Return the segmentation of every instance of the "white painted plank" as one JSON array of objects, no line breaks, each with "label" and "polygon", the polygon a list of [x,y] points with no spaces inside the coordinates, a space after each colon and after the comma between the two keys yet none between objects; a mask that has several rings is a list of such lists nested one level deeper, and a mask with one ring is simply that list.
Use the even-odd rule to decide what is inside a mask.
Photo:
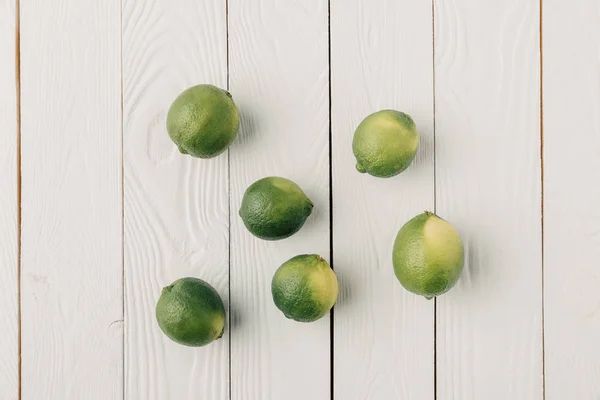
[{"label": "white painted plank", "polygon": [[544,196],[545,350],[546,400],[574,399],[593,400],[600,398],[600,314],[600,273],[597,262],[600,257],[599,213],[600,189],[598,182],[600,175],[600,99],[599,95],[600,83],[600,3],[594,0],[581,0],[566,2],[547,0],[544,5],[543,19],[544,61]]},{"label": "white painted plank", "polygon": [[18,292],[18,180],[17,109],[16,42],[16,5],[14,0],[0,0],[0,118],[2,125],[0,132],[0,169],[2,176],[0,182],[0,317],[3,327],[0,331],[0,399],[17,399],[19,387],[18,322],[19,303]]},{"label": "white painted plank", "polygon": [[124,142],[125,301],[126,330],[125,341],[125,399],[228,399],[228,332],[218,341],[202,348],[190,348],[175,343],[162,334],[155,320],[155,306],[163,287],[182,277],[190,276],[204,279],[216,288],[227,304],[228,298],[228,212],[227,153],[208,161],[181,155],[168,137],[165,120],[169,106],[182,90],[200,83],[210,83],[224,88],[227,82],[226,5],[224,0],[181,0],[175,5],[169,0],[125,0],[123,14]]},{"label": "white painted plank", "polygon": [[[333,0],[331,8],[333,183],[333,215],[334,267],[340,279],[341,295],[335,311],[334,332],[335,399],[434,399],[434,303],[405,291],[395,277],[391,260],[392,245],[399,228],[411,218],[434,206],[433,146],[433,75],[432,6],[426,2],[379,0],[367,4],[359,0]],[[391,108],[407,112],[415,119],[420,136],[420,148],[413,165],[399,176],[387,180],[357,173],[351,145],[354,131],[363,118],[375,111]]]},{"label": "white painted plank", "polygon": [[[328,259],[330,248],[329,242],[328,31],[326,0],[301,0],[286,2],[274,0],[229,0],[230,33],[230,85],[232,94],[240,108],[242,117],[240,134],[231,151],[231,220],[232,226],[231,249],[231,309],[232,313],[231,358],[232,399],[240,400],[295,399],[330,399],[330,320],[327,316],[311,325],[288,321],[273,303],[270,288],[272,275],[281,263],[298,254],[317,253]],[[283,241],[269,242],[255,238],[247,231],[238,215],[239,206],[244,192],[249,185],[260,178],[273,175],[286,177],[299,184],[315,204],[313,214],[299,233]]]},{"label": "white painted plank", "polygon": [[40,0],[21,1],[22,174],[22,399],[114,399],[122,397],[122,237],[120,59],[120,9],[117,2],[98,2],[94,0],[67,0],[51,3]]},{"label": "white painted plank", "polygon": [[542,347],[540,131],[539,1],[452,0],[435,2],[436,131],[436,164],[437,212],[456,226],[463,238],[466,252],[465,271],[456,288],[437,300],[437,399],[471,400],[488,399],[534,400],[542,398]]}]

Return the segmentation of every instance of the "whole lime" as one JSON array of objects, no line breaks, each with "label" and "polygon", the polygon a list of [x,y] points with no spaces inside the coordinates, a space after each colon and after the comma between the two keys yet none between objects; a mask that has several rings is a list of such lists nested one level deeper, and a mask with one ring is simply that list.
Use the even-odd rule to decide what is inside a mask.
[{"label": "whole lime", "polygon": [[171,139],[178,146],[180,153],[202,158],[212,158],[224,152],[233,141],[238,131],[239,125],[239,112],[229,92],[212,85],[202,84],[190,88],[181,93],[172,104],[167,114],[167,130]]},{"label": "whole lime", "polygon": [[239,214],[248,230],[257,237],[267,240],[278,240],[286,238],[299,231],[312,212],[313,204],[297,184],[287,179],[279,177],[266,177],[250,185],[244,194],[240,208]]},{"label": "whole lime", "polygon": [[426,212],[408,221],[398,232],[393,249],[393,262],[395,275],[405,289],[413,293],[424,296],[429,299],[447,292],[457,283],[463,269],[464,259],[464,250],[460,236],[451,224],[432,213]]},{"label": "whole lime", "polygon": [[218,339],[223,335],[225,323],[225,308],[222,300],[216,290],[208,283],[200,279],[188,277],[177,280],[163,289],[156,306],[156,317],[161,330],[171,339],[180,344],[188,346],[204,346]]},{"label": "whole lime", "polygon": [[326,261],[318,255],[313,254],[309,255],[299,255],[287,261],[278,269],[273,277],[271,286],[274,303],[284,314],[288,318],[300,322],[311,322],[322,318],[335,304],[338,294],[338,282],[335,274]]},{"label": "whole lime", "polygon": [[373,176],[385,178],[397,175],[406,169],[412,162],[415,157],[419,142],[419,138],[414,121],[408,114],[393,110],[382,110],[366,117],[358,127],[354,135],[352,146],[357,162],[356,169],[362,173],[367,173]]}]

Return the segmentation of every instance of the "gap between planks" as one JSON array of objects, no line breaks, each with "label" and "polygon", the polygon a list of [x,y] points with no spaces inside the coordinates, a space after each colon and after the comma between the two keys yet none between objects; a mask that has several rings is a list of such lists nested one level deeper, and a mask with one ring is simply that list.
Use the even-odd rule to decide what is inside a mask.
[{"label": "gap between planks", "polygon": [[[327,7],[328,44],[328,103],[329,123],[328,128],[329,150],[329,244],[330,248],[329,253],[330,266],[334,271],[334,267],[333,214],[333,165],[332,126],[332,86],[331,41],[331,0],[328,0]],[[335,304],[330,311],[330,399],[334,400],[334,392],[335,394],[334,381],[335,372],[334,365],[334,328]]]},{"label": "gap between planks", "polygon": [[[228,305],[228,315],[227,319],[228,329],[228,398],[231,400],[232,396],[232,378],[231,345],[232,341],[231,338],[232,334],[231,325],[231,209],[232,211],[231,202],[231,148],[228,148],[227,153],[227,187],[228,209]],[[230,92],[230,48],[229,44],[230,40],[229,35],[229,0],[225,0],[225,18],[226,40],[226,90]]]},{"label": "gap between planks", "polygon": [[[437,213],[437,185],[436,162],[436,72],[435,63],[436,59],[435,46],[435,0],[432,0],[431,5],[432,31],[432,98],[433,120],[433,194],[434,214]],[[434,297],[433,314],[433,348],[434,352],[433,357],[434,362],[433,373],[433,384],[434,400],[437,400],[438,396],[437,391],[437,298]]]},{"label": "gap between planks", "polygon": [[123,322],[122,337],[122,398],[125,399],[126,390],[125,351],[125,334],[126,330],[125,315],[125,309],[126,305],[125,300],[125,233],[124,220],[125,214],[124,179],[125,175],[124,142],[124,85],[123,78],[124,74],[123,61],[123,0],[120,0],[119,5],[120,11],[119,15],[120,21],[120,52],[120,97],[121,119],[121,139],[120,143],[121,147],[121,230],[121,251],[122,273],[122,282],[121,286],[122,294],[122,310],[121,317]]},{"label": "gap between planks", "polygon": [[540,207],[541,253],[541,272],[542,276],[541,283],[541,329],[542,363],[542,399],[545,400],[546,396],[545,350],[545,287],[544,283],[545,277],[545,249],[544,245],[545,241],[544,234],[545,223],[544,218],[544,137],[544,97],[543,84],[544,80],[543,55],[543,0],[539,0],[539,60],[540,82],[540,95],[539,99],[540,103],[540,166]]},{"label": "gap between planks", "polygon": [[18,399],[22,399],[22,359],[21,355],[22,351],[22,316],[21,293],[21,265],[22,233],[22,217],[21,206],[22,190],[21,161],[21,73],[20,48],[21,50],[20,31],[20,0],[15,0],[15,73],[16,109],[17,131],[16,156],[17,170],[17,253],[17,284],[18,308],[17,312],[18,320],[17,345],[18,359],[17,371],[18,387]]}]

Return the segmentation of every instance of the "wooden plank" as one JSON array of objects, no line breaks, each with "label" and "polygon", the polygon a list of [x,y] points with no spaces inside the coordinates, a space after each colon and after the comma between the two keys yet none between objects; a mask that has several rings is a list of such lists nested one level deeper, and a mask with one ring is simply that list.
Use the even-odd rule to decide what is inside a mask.
[{"label": "wooden plank", "polygon": [[[405,291],[394,276],[391,260],[392,245],[399,228],[411,218],[434,206],[433,143],[433,42],[431,2],[377,0],[368,4],[359,0],[333,0],[331,8],[333,212],[334,267],[340,279],[341,295],[335,311],[334,332],[335,399],[433,399],[434,395],[434,303]],[[420,135],[420,149],[412,166],[397,177],[384,179],[358,174],[351,146],[354,131],[363,118],[375,111],[390,108],[407,112],[415,119]]]},{"label": "wooden plank", "polygon": [[[283,3],[276,0],[229,0],[230,33],[230,85],[233,96],[241,110],[241,132],[231,151],[231,308],[232,312],[231,361],[232,400],[290,399],[330,399],[330,322],[328,316],[309,325],[287,320],[273,303],[270,288],[272,275],[281,263],[298,254],[317,253],[328,259],[330,248],[329,242],[328,39],[327,0],[299,0]],[[300,232],[285,241],[268,242],[255,238],[247,231],[237,213],[244,192],[249,185],[260,178],[273,175],[286,177],[299,184],[315,204],[313,214]]]},{"label": "wooden plank", "polygon": [[435,2],[436,136],[436,176],[437,212],[456,226],[463,238],[466,252],[465,271],[456,288],[437,300],[437,396],[439,400],[512,399],[534,400],[542,398],[542,349],[540,123],[539,1],[514,0],[502,1],[455,0]]},{"label": "wooden plank", "polygon": [[566,3],[554,0],[546,0],[544,5],[543,20],[544,98],[544,249],[545,291],[545,379],[547,400],[574,399],[596,400],[600,394],[600,312],[600,274],[598,270],[598,260],[600,256],[599,213],[595,211],[600,197],[600,188],[597,183],[600,176],[600,160],[597,155],[600,148],[600,100],[598,93],[600,78],[597,72],[600,65],[600,3],[593,0],[579,0]]},{"label": "wooden plank", "polygon": [[16,5],[14,0],[0,0],[0,118],[2,125],[0,132],[0,169],[2,176],[0,184],[0,252],[0,320],[4,324],[0,334],[0,399],[17,399],[19,387],[19,375],[18,333],[19,327],[18,266],[18,159],[17,105],[16,46]]},{"label": "wooden plank", "polygon": [[228,385],[229,351],[228,332],[218,341],[202,348],[190,348],[176,344],[162,334],[155,320],[155,306],[163,287],[182,277],[190,276],[204,279],[216,288],[227,304],[228,298],[228,162],[227,153],[208,161],[181,155],[168,137],[165,120],[169,106],[181,91],[196,84],[207,83],[227,87],[226,4],[224,0],[181,0],[174,6],[170,0],[125,0],[123,17],[124,140],[125,302],[126,325],[125,344],[125,399],[228,399]]},{"label": "wooden plank", "polygon": [[65,0],[50,3],[42,0],[21,1],[22,175],[22,394],[24,399],[74,399],[93,398],[114,399],[122,397],[122,244],[120,38],[120,8],[118,2],[98,2],[94,0]]}]

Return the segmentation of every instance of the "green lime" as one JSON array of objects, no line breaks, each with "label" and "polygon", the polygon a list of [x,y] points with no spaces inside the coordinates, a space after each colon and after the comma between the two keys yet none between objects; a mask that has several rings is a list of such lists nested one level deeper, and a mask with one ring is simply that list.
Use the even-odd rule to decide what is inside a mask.
[{"label": "green lime", "polygon": [[191,87],[180,94],[171,105],[167,117],[167,130],[171,139],[178,147],[181,153],[201,158],[212,158],[224,152],[233,141],[236,136],[239,126],[239,113],[230,93],[215,86],[203,84]]},{"label": "green lime", "polygon": [[335,274],[326,261],[318,255],[299,255],[285,262],[276,272],[272,280],[272,292],[274,303],[284,314],[288,318],[300,322],[311,322],[322,318],[335,304],[338,294],[338,282]]},{"label": "green lime", "polygon": [[312,212],[313,204],[297,184],[287,179],[279,177],[268,177],[259,180],[251,185],[246,191],[243,197],[239,213],[247,229],[255,236],[267,240],[278,240],[286,238],[298,232]]},{"label": "green lime", "polygon": [[464,250],[460,236],[451,224],[432,213],[426,212],[408,221],[398,232],[393,249],[393,262],[395,275],[405,289],[413,293],[424,296],[428,299],[444,294],[456,284],[462,272],[464,260]]},{"label": "green lime", "polygon": [[358,127],[354,135],[352,146],[357,162],[356,169],[362,173],[366,172],[372,176],[385,178],[397,175],[406,169],[413,162],[419,143],[419,138],[415,124],[411,117],[405,113],[393,110],[383,110],[372,114],[365,118]]},{"label": "green lime", "polygon": [[163,289],[156,306],[156,317],[161,330],[171,339],[180,344],[188,346],[204,346],[218,339],[223,335],[225,323],[225,307],[217,291],[208,283],[200,279],[188,277],[177,280]]}]

